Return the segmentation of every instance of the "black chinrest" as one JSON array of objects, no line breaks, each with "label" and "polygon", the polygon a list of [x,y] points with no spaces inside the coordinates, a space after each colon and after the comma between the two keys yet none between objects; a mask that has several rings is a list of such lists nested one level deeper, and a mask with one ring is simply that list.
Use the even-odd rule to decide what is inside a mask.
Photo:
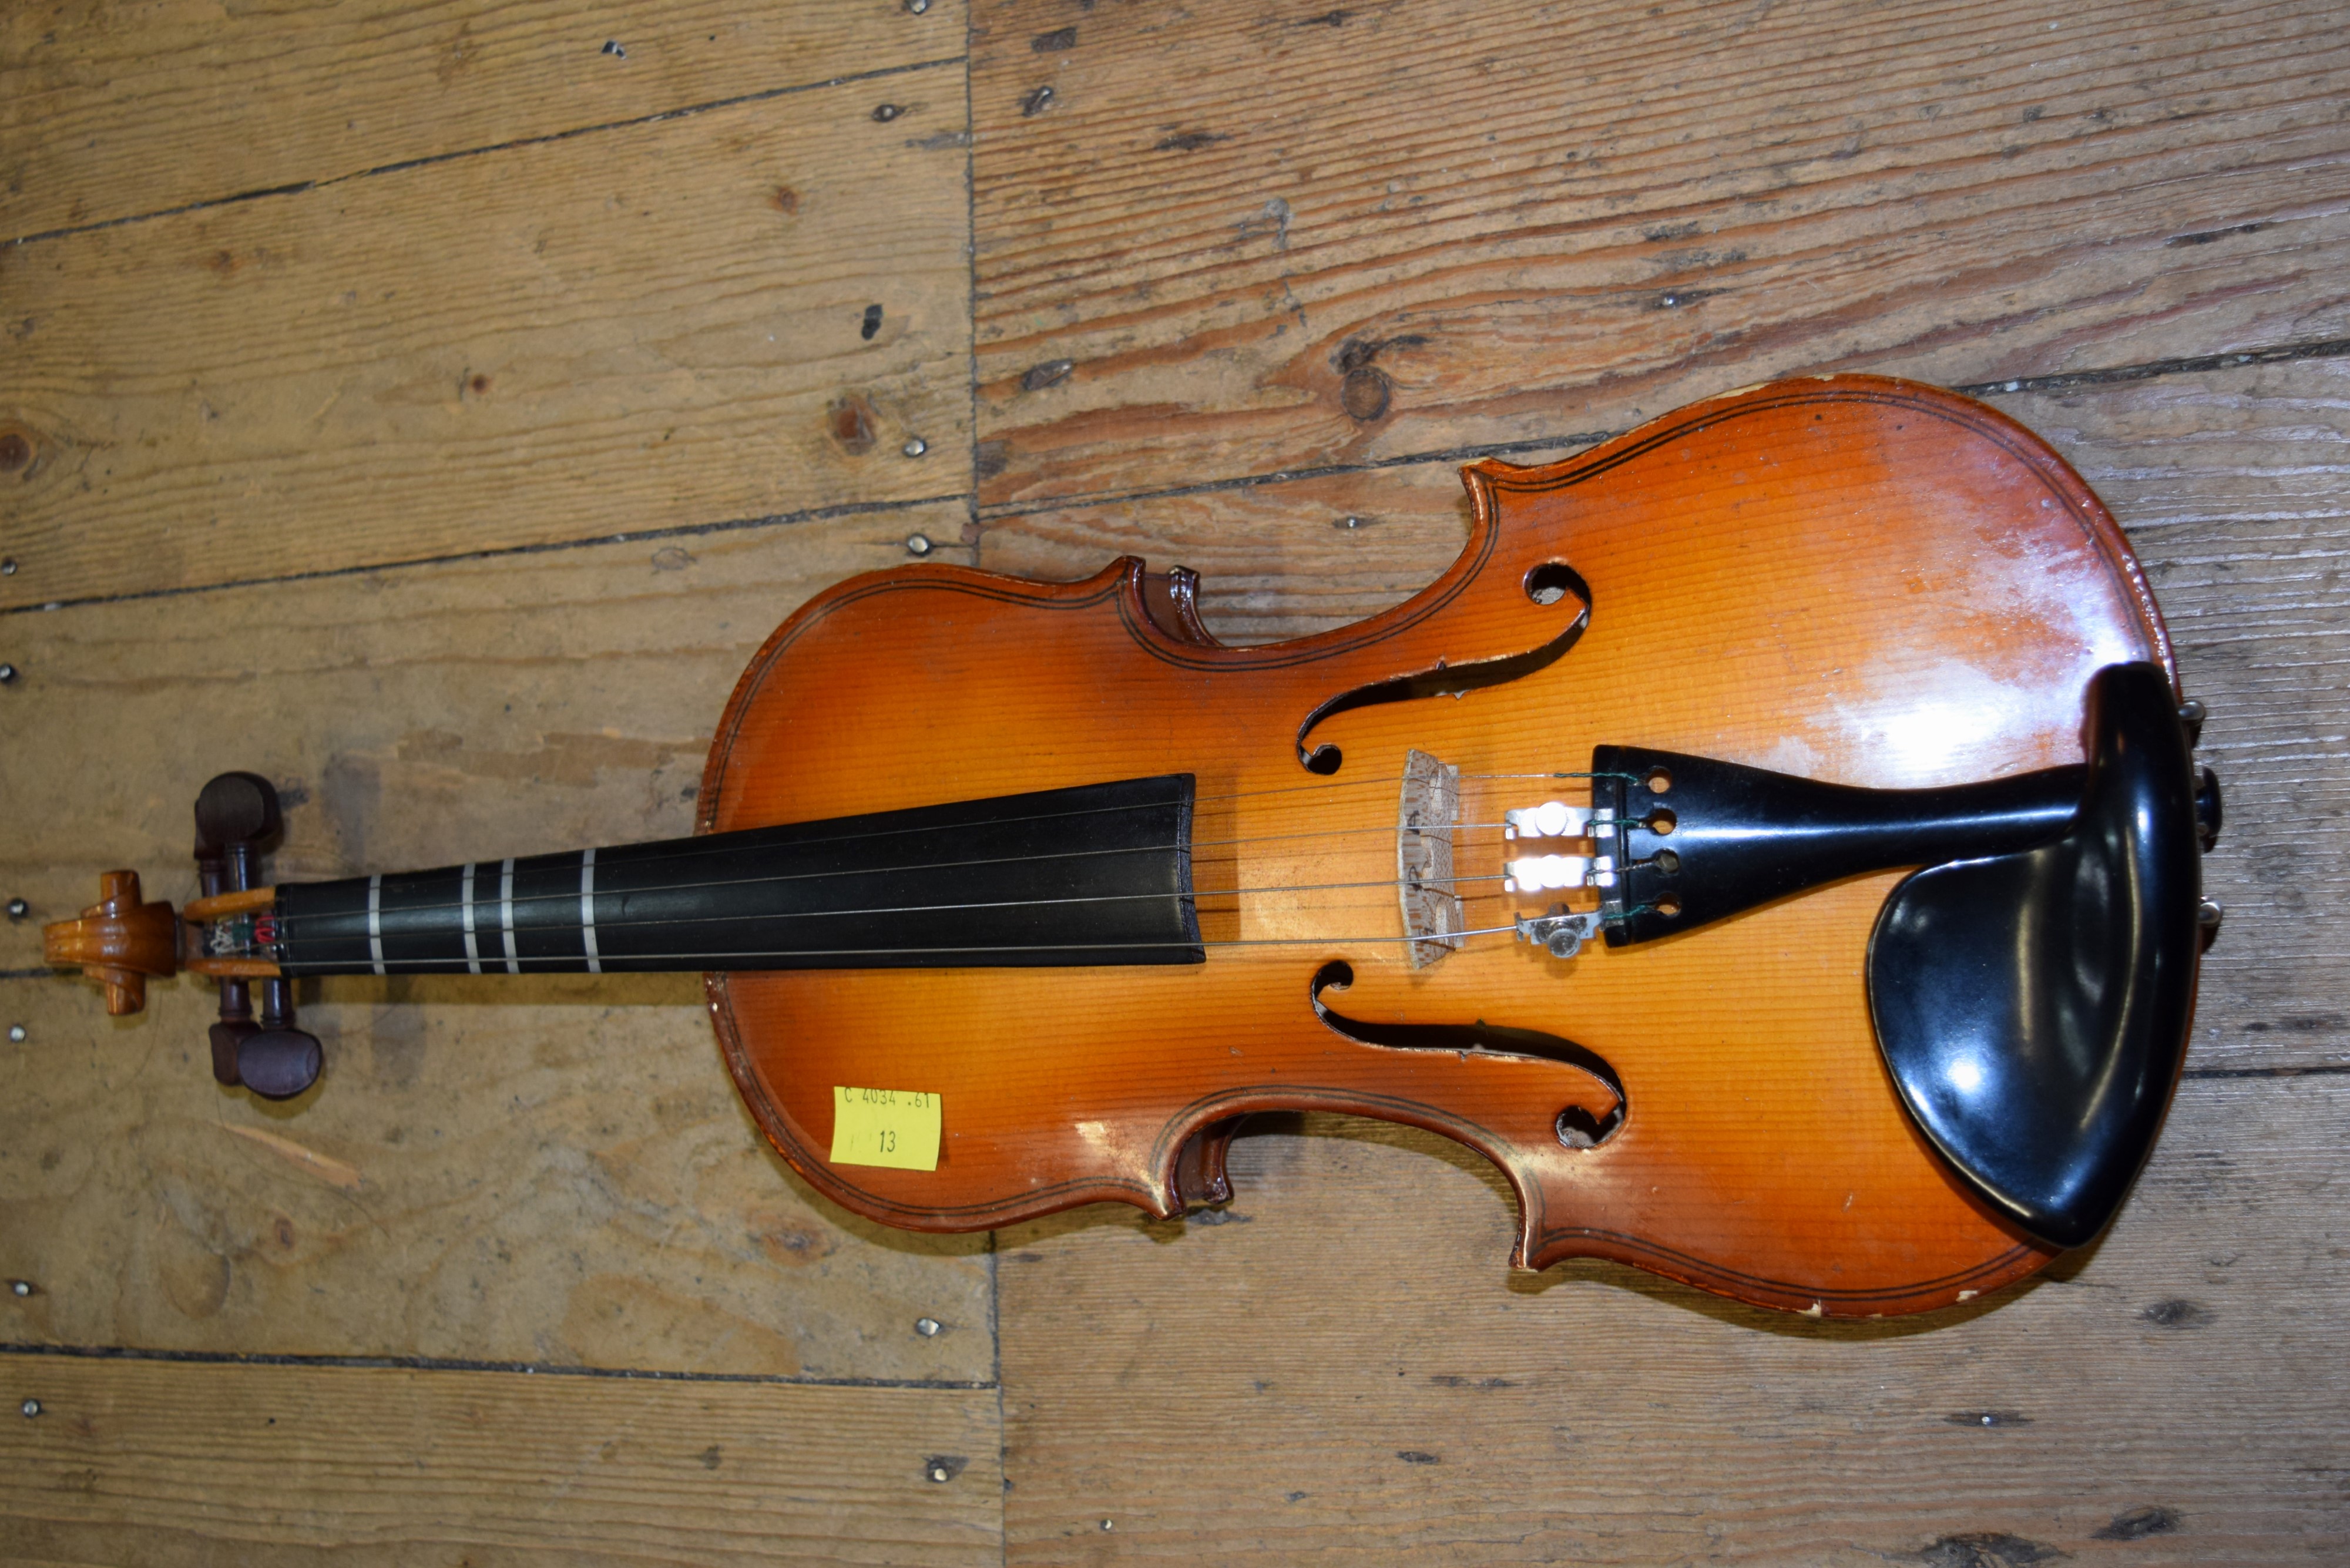
[{"label": "black chinrest", "polygon": [[1928,1137],[1970,1183],[2026,1232],[2058,1248],[2083,1245],[2106,1227],[2152,1146],[2178,1074],[2187,1042],[2200,946],[2197,790],[2189,742],[2162,670],[2144,663],[2106,667],[2092,680],[2086,710],[2090,758],[2080,807],[2060,836],[2032,849],[1935,866],[1908,877],[1888,898],[1871,938],[1866,988],[1879,1044],[1906,1105]]}]

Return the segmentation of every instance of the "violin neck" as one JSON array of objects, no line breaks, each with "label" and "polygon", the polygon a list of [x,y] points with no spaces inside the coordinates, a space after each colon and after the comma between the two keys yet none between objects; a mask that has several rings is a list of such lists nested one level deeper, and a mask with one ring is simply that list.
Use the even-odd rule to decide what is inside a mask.
[{"label": "violin neck", "polygon": [[213,954],[273,959],[284,975],[570,972],[1197,963],[1204,961],[1191,880],[1191,775],[1172,775],[630,846],[514,858],[277,888],[275,908],[219,924],[206,937]]}]

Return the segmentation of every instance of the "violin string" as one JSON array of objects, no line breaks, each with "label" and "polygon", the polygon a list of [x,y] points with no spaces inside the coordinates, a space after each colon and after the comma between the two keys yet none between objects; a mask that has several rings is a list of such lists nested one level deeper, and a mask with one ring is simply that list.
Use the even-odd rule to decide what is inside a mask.
[{"label": "violin string", "polygon": [[[1190,892],[1174,891],[893,906],[868,906],[819,909],[717,914],[652,919],[596,920],[595,929],[599,935],[629,929],[668,929],[704,923],[737,924],[789,919],[836,919],[862,916],[958,913],[994,909],[1024,909],[1072,905],[1191,898],[1195,904],[1314,892],[1426,889],[1446,893],[1458,903],[1480,902],[1510,897],[1512,889],[1488,889],[1463,893],[1448,891],[1457,883],[1508,881],[1505,873],[1464,875],[1422,882],[1399,878],[1227,888],[1196,888]],[[567,921],[558,925],[515,926],[516,935],[561,933],[579,929]],[[452,936],[453,931],[385,931],[385,940],[430,940]],[[213,956],[265,957],[265,945],[249,941]],[[1237,915],[1249,912],[1239,909],[1211,908],[1202,912],[1211,915]],[[315,919],[357,919],[357,913]],[[287,940],[281,926],[280,942]]]},{"label": "violin string", "polygon": [[[1513,924],[1421,935],[1401,934],[1157,941],[1094,942],[1047,947],[1042,944],[956,945],[920,947],[802,950],[755,950],[639,955],[642,959],[689,963],[700,968],[715,960],[843,959],[867,957],[896,957],[1053,950],[1079,952],[1306,946],[1358,947],[1394,942],[1447,941],[1456,939],[1515,933],[1518,928]],[[388,959],[383,961],[386,970],[431,966],[445,970],[466,961],[461,959]],[[585,961],[580,956],[518,957],[517,963],[577,965]],[[625,954],[602,960],[608,966],[637,961]],[[292,961],[295,972],[318,969],[316,964]],[[585,972],[568,969],[540,972]]]},{"label": "violin string", "polygon": [[1510,825],[1500,822],[1471,822],[1447,825],[1432,827],[1411,827],[1384,823],[1356,827],[1322,829],[1293,834],[1260,835],[1225,839],[1194,839],[1193,847],[1210,847],[1351,836],[1368,833],[1411,833],[1424,837],[1449,830],[1499,829]]},{"label": "violin string", "polygon": [[[1439,836],[1447,832],[1495,829],[1506,825],[1496,823],[1455,824],[1446,829],[1407,827],[1384,823],[1302,833],[1191,841],[1189,846],[1164,844],[925,863],[904,867],[860,867],[663,884],[641,888],[608,888],[598,892],[598,897],[644,897],[723,888],[741,888],[837,877],[917,873],[1006,864],[1017,864],[1130,854],[1166,854],[1179,851],[1353,836],[1372,833]],[[554,891],[515,896],[510,901],[516,907],[544,903],[576,904],[579,896],[577,887]],[[463,899],[399,906],[400,914],[421,914],[463,909],[466,904]],[[282,931],[307,922],[347,919],[348,914],[280,915],[277,923]],[[475,898],[473,907],[479,909],[506,901],[494,898]],[[611,869],[648,864],[645,860],[616,863]],[[441,874],[456,869],[442,867]]]},{"label": "violin string", "polygon": [[[1167,854],[1187,847],[1180,844],[1120,846],[957,861],[932,861],[896,867],[861,867],[744,877],[717,877],[700,881],[660,884],[641,888],[607,888],[600,896],[647,896],[832,877],[916,873],[983,866],[1125,854]],[[1361,827],[1321,830],[1307,834],[1191,841],[1189,848],[1218,847],[1305,837],[1324,837],[1371,832],[1409,831],[1421,834],[1427,830],[1392,828],[1383,824]],[[510,901],[517,906],[544,902],[571,903],[578,897],[576,888],[515,896]],[[463,909],[463,900],[400,906],[401,913],[423,913]],[[669,857],[606,863],[606,870],[663,863]],[[303,920],[344,918],[338,914],[280,917],[281,927]],[[400,875],[442,875],[458,868],[447,866],[429,872]],[[490,901],[484,898],[474,899],[477,908]],[[473,862],[478,867],[497,862]]]},{"label": "violin string", "polygon": [[[897,867],[861,867],[656,885],[649,888],[607,888],[598,890],[598,898],[645,897],[721,888],[750,888],[845,877],[915,873],[1007,864],[1024,864],[1117,855],[1169,854],[1185,847],[1180,845],[1143,845],[1026,856],[985,857],[969,860],[932,862]],[[576,885],[566,889],[541,894],[515,895],[509,900],[494,894],[476,897],[472,905],[477,909],[493,908],[508,901],[516,907],[544,903],[577,905],[581,894]],[[389,913],[417,914],[463,909],[466,901],[461,900],[399,906]],[[350,911],[282,916],[277,922],[281,929],[301,922],[347,919]],[[643,862],[619,863],[631,866]]]},{"label": "violin string", "polygon": [[[1160,809],[1180,804],[1173,800],[1159,803],[1106,805],[995,819],[984,824],[911,825],[790,841],[788,845],[762,847],[807,848],[922,832],[949,833],[973,826],[996,827],[1125,811]],[[657,855],[640,856],[613,865],[647,866],[740,852],[742,846],[724,842],[739,833],[760,833],[766,828],[751,828],[681,841],[680,847]],[[1252,791],[1218,793],[1193,796],[1193,804],[1305,793],[1324,794],[1332,789],[1402,783],[1402,774],[1374,778]],[[1464,781],[1616,777],[1633,778],[1630,774],[1558,772],[1458,775]],[[1388,830],[1385,824],[1355,828],[1322,830],[1308,834],[1198,841],[1201,845],[1235,844]],[[929,866],[891,868],[907,870],[941,868],[966,863],[946,862]],[[1453,824],[1457,827],[1485,827],[1502,826],[1498,824]],[[579,852],[557,851],[551,857],[562,858]],[[627,849],[635,846],[616,846],[613,850]],[[538,856],[516,858],[548,858]],[[476,865],[496,862],[474,861]],[[712,884],[686,884],[690,887]]]},{"label": "violin string", "polygon": [[[596,920],[595,929],[600,937],[618,930],[635,929],[666,929],[702,923],[743,923],[790,919],[818,919],[878,915],[921,915],[1002,909],[1037,909],[1072,905],[1170,899],[1214,900],[1312,892],[1377,889],[1387,892],[1407,888],[1442,888],[1457,882],[1489,882],[1507,880],[1503,874],[1459,876],[1439,882],[1419,883],[1399,878],[1234,888],[1200,888],[1188,893],[1171,891],[948,903],[720,914],[655,919]],[[384,932],[385,940],[431,939],[452,935],[446,931]],[[562,925],[516,927],[517,934],[559,932],[576,928]],[[1482,900],[1507,896],[1500,890],[1453,895],[1458,901]],[[1211,914],[1237,913],[1241,911],[1216,909]],[[234,956],[248,956],[253,950],[246,948]]]}]

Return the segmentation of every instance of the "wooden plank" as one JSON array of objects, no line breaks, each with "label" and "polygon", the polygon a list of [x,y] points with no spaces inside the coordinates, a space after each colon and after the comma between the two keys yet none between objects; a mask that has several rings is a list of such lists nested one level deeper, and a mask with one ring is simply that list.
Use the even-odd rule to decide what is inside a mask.
[{"label": "wooden plank", "polygon": [[[0,462],[16,462],[0,514],[16,574],[0,580],[0,606],[66,601],[946,494],[967,487],[967,207],[961,88],[951,67],[891,78],[906,113],[876,122],[876,88],[858,83],[370,176],[338,185],[0,250],[0,290],[11,326],[0,343]],[[930,457],[900,455],[913,435],[930,442]]]},{"label": "wooden plank", "polygon": [[[280,1107],[211,1083],[204,1037],[210,987],[188,978],[154,986],[148,1015],[111,1022],[78,978],[0,980],[0,1004],[28,1038],[0,1046],[12,1090],[0,1112],[0,1275],[34,1282],[0,1340],[203,1351],[406,1355],[756,1374],[983,1381],[993,1366],[984,1238],[913,1239],[840,1216],[788,1174],[736,1103],[691,976],[332,980],[304,988],[302,1018],[328,1044],[321,1085]],[[87,901],[99,867],[139,867],[153,898],[191,896],[190,805],[204,777],[242,766],[277,780],[288,804],[286,846],[270,869],[289,881],[684,834],[710,731],[741,666],[781,617],[819,585],[903,558],[910,527],[951,538],[963,514],[954,507],[506,557],[11,618],[26,676],[11,690],[0,867],[34,913],[0,929],[8,971],[38,969],[37,925]]]},{"label": "wooden plank", "polygon": [[850,0],[751,11],[702,0],[636,0],[588,14],[544,0],[441,0],[416,5],[377,1],[263,7],[180,5],[130,8],[109,0],[53,0],[11,7],[0,25],[0,235],[26,235],[310,182],[325,182],[374,168],[860,74],[869,75],[962,56],[965,31],[961,0],[938,0],[918,15],[897,0]]},{"label": "wooden plank", "polygon": [[341,1563],[393,1565],[460,1563],[993,1564],[1000,1560],[1000,1474],[993,1392],[723,1384],[415,1370],[175,1365],[5,1356],[10,1398],[38,1397],[41,1415],[0,1425],[0,1558],[12,1563],[147,1564]]},{"label": "wooden plank", "polygon": [[1508,1198],[1482,1165],[1419,1133],[1316,1120],[1235,1146],[1236,1200],[1211,1224],[1149,1223],[1095,1210],[1005,1232],[1002,1252],[1007,1562],[1671,1562],[2008,1565],[2056,1560],[2139,1564],[2333,1563],[2349,1552],[2350,1375],[2332,1349],[2350,1323],[2339,1188],[2350,1078],[2317,1078],[2189,1083],[2137,1195],[2102,1246],[2049,1277],[1921,1321],[1825,1325],[1734,1306],[1608,1266],[1567,1267],[1531,1279],[1507,1276]]},{"label": "wooden plank", "polygon": [[[2350,534],[2350,361],[2328,359],[2081,388],[2056,395],[1994,399],[2050,439],[2102,494],[2134,537],[2170,622],[2185,684],[2211,710],[2201,754],[2222,776],[2229,817],[2220,849],[2205,863],[2209,889],[2230,912],[2206,967],[2193,1062],[2200,1068],[2251,1069],[2350,1062],[2350,960],[2322,915],[2350,890],[2350,626],[2336,592]],[[1440,462],[1051,509],[986,523],[980,564],[1021,575],[1076,578],[1123,553],[1201,570],[1204,618],[1219,636],[1243,643],[1311,633],[1374,615],[1416,592],[1453,559],[1466,534],[1465,501],[1452,464]]]},{"label": "wooden plank", "polygon": [[1727,6],[1687,0],[1629,8],[1456,5],[1439,20],[1399,4],[1268,10],[1247,0],[1209,0],[1174,12],[1014,0],[976,13],[972,59],[982,498],[1004,507],[1622,427],[1700,397],[1787,372],[1869,369],[1953,384],[2143,362],[2251,344],[2350,336],[2350,215],[2337,199],[2350,131],[2335,112],[2350,68],[2338,8],[2313,0],[2239,0],[2186,10],[2150,0],[1956,6],[1930,0]]}]

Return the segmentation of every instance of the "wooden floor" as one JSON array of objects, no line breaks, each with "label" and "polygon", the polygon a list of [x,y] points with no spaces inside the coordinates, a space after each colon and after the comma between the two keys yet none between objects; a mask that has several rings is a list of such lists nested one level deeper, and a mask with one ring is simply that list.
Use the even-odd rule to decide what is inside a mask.
[{"label": "wooden floor", "polygon": [[[2350,30],[2330,0],[1669,0],[1648,5],[1224,0],[837,0],[745,9],[706,0],[348,0],[258,6],[16,0],[0,18],[0,889],[30,911],[1,926],[0,1243],[1,1407],[0,1559],[41,1563],[2339,1563],[2350,1560]],[[733,675],[776,620],[820,587],[911,555],[1066,578],[1128,551],[1202,569],[1213,628],[1257,641],[1357,619],[1422,585],[1459,547],[1464,455],[1559,455],[1685,400],[1787,372],[1890,371],[1971,389],[2050,438],[2127,525],[2162,598],[2230,805],[2211,889],[2228,907],[2176,1110],[2114,1232],[2046,1277],[1929,1321],[1841,1327],[1749,1312],[1610,1266],[1509,1275],[1507,1193],[1453,1147],[1367,1122],[1274,1119],[1241,1141],[1231,1208],[1175,1225],[1102,1209],[965,1241],[906,1237],[831,1210],[772,1158],[732,1095],[691,984],[676,979],[328,981],[306,1003],[331,1062],[321,1088],[277,1107],[210,1083],[200,987],[180,981],[126,1022],[38,966],[37,933],[120,864],[186,898],[190,801],[212,773],[255,768],[287,793],[289,880],[684,832],[702,753]]]}]

